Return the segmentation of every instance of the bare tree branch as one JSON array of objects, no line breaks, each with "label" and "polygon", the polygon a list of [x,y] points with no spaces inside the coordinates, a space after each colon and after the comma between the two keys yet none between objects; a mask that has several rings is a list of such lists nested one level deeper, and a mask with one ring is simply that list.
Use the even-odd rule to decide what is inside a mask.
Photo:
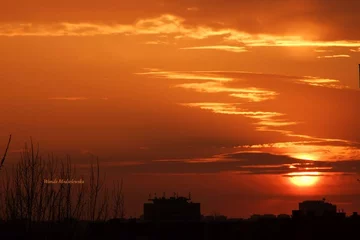
[{"label": "bare tree branch", "polygon": [[1,169],[3,165],[6,158],[9,147],[11,141],[12,135],[11,136],[10,134],[9,139],[5,152],[3,157],[0,163],[0,169]]},{"label": "bare tree branch", "polygon": [[[1,191],[0,200],[0,218],[10,220],[26,220],[30,229],[32,225],[31,222],[36,221],[61,221],[75,219],[79,219],[95,221],[105,221],[110,217],[118,218],[119,217],[123,218],[125,213],[124,208],[123,184],[118,182],[110,192],[105,183],[105,174],[100,174],[100,168],[99,159],[96,159],[96,163],[91,163],[89,174],[90,180],[83,184],[75,186],[69,183],[49,184],[44,181],[48,180],[65,179],[70,180],[75,179],[77,174],[75,165],[72,164],[69,155],[65,161],[60,161],[51,154],[48,155],[48,159],[43,160],[39,152],[39,146],[35,147],[31,138],[30,145],[26,144],[20,156],[20,161],[13,166],[12,172],[10,177],[5,167],[5,174],[2,182],[4,191]],[[10,135],[9,144],[11,139]]]}]

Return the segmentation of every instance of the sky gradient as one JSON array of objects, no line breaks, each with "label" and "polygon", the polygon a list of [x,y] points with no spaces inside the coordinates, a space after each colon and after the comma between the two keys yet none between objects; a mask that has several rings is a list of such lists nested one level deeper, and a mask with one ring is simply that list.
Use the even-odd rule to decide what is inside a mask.
[{"label": "sky gradient", "polygon": [[151,192],[185,195],[191,190],[194,201],[201,202],[204,215],[214,211],[233,217],[246,217],[254,213],[290,213],[301,200],[326,198],[348,212],[360,211],[360,185],[357,180],[360,166],[360,115],[358,108],[360,101],[358,65],[360,61],[360,32],[356,24],[360,21],[360,2],[355,0],[340,1],[334,0],[232,1],[198,0],[167,1],[139,0],[67,1],[22,0],[10,2],[0,9],[0,138],[5,146],[9,134],[14,135],[8,162],[17,162],[21,148],[31,135],[44,153],[51,152],[60,157],[70,154],[79,168],[87,168],[93,155],[99,156],[101,165],[109,180],[124,178],[127,211],[129,216],[140,215],[143,203]]}]

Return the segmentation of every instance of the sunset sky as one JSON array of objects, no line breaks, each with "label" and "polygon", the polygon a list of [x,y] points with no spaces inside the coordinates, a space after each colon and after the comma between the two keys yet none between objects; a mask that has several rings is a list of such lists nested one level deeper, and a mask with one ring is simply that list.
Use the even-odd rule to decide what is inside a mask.
[{"label": "sunset sky", "polygon": [[5,148],[9,134],[14,135],[6,165],[19,160],[19,152],[32,135],[44,155],[50,151],[61,158],[69,153],[79,168],[86,168],[92,156],[98,156],[108,180],[124,178],[127,214],[139,216],[150,192],[185,195],[192,193],[193,201],[201,202],[203,215],[216,211],[231,217],[246,217],[254,213],[291,213],[299,201],[324,198],[348,212],[360,211],[360,145],[359,79],[360,49],[360,0],[253,0],[249,1],[183,0],[164,1],[146,0],[64,0],[60,1],[38,0],[6,1],[0,9],[0,154]]}]

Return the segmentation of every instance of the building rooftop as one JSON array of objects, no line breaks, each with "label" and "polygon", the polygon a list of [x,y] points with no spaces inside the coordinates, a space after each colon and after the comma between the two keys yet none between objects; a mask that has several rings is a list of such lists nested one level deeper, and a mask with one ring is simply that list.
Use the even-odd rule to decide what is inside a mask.
[{"label": "building rooftop", "polygon": [[179,196],[178,195],[174,193],[174,196],[172,197],[167,198],[166,199],[165,194],[161,197],[157,197],[155,193],[155,195],[154,198],[151,198],[151,194],[149,194],[149,198],[148,201],[150,201],[154,203],[154,204],[169,203],[177,203],[175,204],[182,203],[192,203],[188,201],[192,200],[191,199],[191,195],[189,192],[189,196],[188,198]]}]

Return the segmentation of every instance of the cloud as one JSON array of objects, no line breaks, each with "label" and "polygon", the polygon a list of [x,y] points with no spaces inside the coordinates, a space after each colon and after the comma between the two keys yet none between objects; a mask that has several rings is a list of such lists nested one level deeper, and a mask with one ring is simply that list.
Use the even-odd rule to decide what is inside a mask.
[{"label": "cloud", "polygon": [[244,36],[243,34],[239,34],[241,35],[236,35],[225,38],[228,40],[232,40],[238,42],[243,43],[248,46],[257,47],[356,47],[360,46],[360,41],[315,41],[305,40],[299,36],[292,36],[286,37],[266,35],[261,34],[257,36],[249,38]]},{"label": "cloud", "polygon": [[191,174],[207,174],[220,173],[243,174],[263,174],[280,175],[285,177],[304,176],[333,176],[334,174],[347,175],[354,175],[358,174],[360,167],[360,160],[328,161],[305,160],[293,158],[285,155],[265,153],[261,152],[249,152],[244,151],[231,153],[215,155],[211,158],[202,158],[169,160],[165,159],[143,162],[134,161],[130,162],[108,162],[99,164],[110,167],[121,167],[117,170],[124,173],[141,174],[167,174],[171,175],[178,174],[182,175]]},{"label": "cloud", "polygon": [[[237,103],[211,102],[183,103],[179,103],[184,106],[199,108],[205,110],[209,110],[217,114],[240,115],[254,120],[255,130],[258,131],[277,132],[289,137],[303,138],[308,139],[314,139],[314,137],[306,135],[296,134],[293,131],[281,129],[283,127],[296,125],[300,123],[299,121],[292,121],[284,118],[285,114],[277,111],[265,111],[257,110],[253,111],[243,107],[239,107],[239,103],[248,102],[258,103],[266,101],[270,101],[276,99],[280,93],[264,88],[246,86],[248,76],[265,76],[274,77],[272,75],[261,73],[234,71],[230,72],[212,71],[197,71],[185,72],[163,71],[156,69],[149,69],[151,70],[140,74],[172,79],[197,80],[205,80],[205,82],[194,82],[178,84],[174,86],[199,92],[212,94],[219,93],[227,93],[229,97],[232,97],[242,101]],[[313,86],[340,89],[348,87],[341,85],[340,81],[335,79],[320,78],[312,76],[276,76],[284,81],[300,84],[304,84]],[[236,87],[230,86],[236,82]],[[257,83],[252,80],[253,85]]]},{"label": "cloud", "polygon": [[235,104],[217,103],[184,103],[180,105],[192,107],[198,107],[205,110],[210,110],[216,113],[227,114],[239,115],[243,115],[252,118],[260,118],[260,119],[264,118],[268,118],[278,116],[282,116],[283,114],[275,112],[250,111],[236,107]]},{"label": "cloud", "polygon": [[156,40],[157,41],[149,41],[145,42],[145,44],[150,45],[165,45],[169,44],[169,42]]},{"label": "cloud", "polygon": [[258,88],[254,87],[242,88],[235,88],[227,87],[223,84],[216,82],[207,82],[203,83],[188,83],[176,85],[176,87],[180,87],[186,89],[193,89],[199,92],[216,93],[229,93],[230,96],[238,98],[244,99],[251,102],[258,102],[268,100],[275,98],[277,94],[276,92]]},{"label": "cloud", "polygon": [[207,46],[189,47],[181,48],[179,49],[190,50],[220,50],[225,51],[238,53],[243,52],[247,52],[248,50],[244,47],[235,46],[221,45],[215,45],[213,46]]},{"label": "cloud", "polygon": [[241,169],[241,171],[249,171],[253,174],[280,174],[286,176],[300,176],[325,174],[331,174],[335,173],[340,174],[358,174],[360,167],[360,159],[337,161],[328,161],[324,160],[320,161],[299,159],[284,155],[259,152],[236,152],[229,154],[224,154],[223,156],[225,160],[233,159],[231,160],[238,159],[239,161],[237,167]]},{"label": "cloud", "polygon": [[82,100],[86,100],[89,98],[81,97],[54,97],[52,98],[47,98],[50,100],[59,100],[74,101]]},{"label": "cloud", "polygon": [[314,52],[322,53],[329,52],[333,52],[333,50],[323,49],[315,49]]},{"label": "cloud", "polygon": [[232,28],[215,28],[204,25],[187,25],[184,18],[170,14],[164,14],[157,17],[140,19],[132,24],[104,24],[84,22],[80,23],[63,22],[43,24],[37,23],[2,23],[0,26],[0,36],[84,36],[107,35],[116,35],[120,34],[131,35],[155,35],[153,36],[166,35],[171,36],[175,39],[187,38],[192,39],[205,39],[216,36],[221,37],[223,40],[234,43],[242,44],[246,47],[350,47],[360,47],[360,41],[348,40],[327,41],[311,40],[305,39],[305,37],[300,35],[268,34],[253,34]]},{"label": "cloud", "polygon": [[281,130],[273,130],[268,127],[276,127],[294,125],[299,123],[293,122],[283,118],[278,118],[286,114],[275,112],[251,111],[245,109],[239,108],[236,104],[226,103],[184,103],[180,105],[199,108],[205,110],[209,110],[215,113],[222,114],[235,115],[239,115],[243,116],[247,118],[254,119],[257,121],[252,124],[259,126],[254,129],[260,131],[277,131],[289,136],[292,132]]},{"label": "cloud", "polygon": [[[145,69],[146,71],[139,73],[135,73],[138,75],[147,75],[160,78],[187,80],[194,80],[215,81],[220,83],[207,82],[203,83],[196,83],[180,84],[176,86],[189,89],[193,89],[202,92],[231,92],[235,94],[234,97],[253,99],[251,101],[262,101],[268,99],[272,99],[278,95],[275,91],[260,89],[254,87],[246,89],[237,89],[228,87],[224,84],[229,83],[243,81],[245,77],[257,75],[260,76],[264,76],[280,78],[283,80],[302,84],[306,84],[314,86],[332,88],[348,88],[348,86],[343,85],[339,80],[309,76],[293,76],[269,74],[258,72],[236,71],[163,71],[159,69]],[[248,98],[243,94],[249,94]],[[251,94],[257,94],[254,98]]]},{"label": "cloud", "polygon": [[137,73],[135,74],[142,75],[147,75],[160,78],[174,79],[178,79],[187,80],[185,79],[192,80],[204,80],[209,81],[207,80],[223,82],[231,81],[234,79],[230,77],[224,77],[209,73],[198,74],[189,72],[185,72],[165,71],[160,71],[156,69],[148,69],[151,71],[141,73]]},{"label": "cloud", "polygon": [[239,146],[235,148],[243,151],[248,151],[249,149],[269,153],[286,155],[294,158],[314,160],[323,161],[337,161],[356,160],[360,159],[360,154],[359,143],[354,143],[337,139],[325,139],[320,138],[316,139],[305,141],[282,142],[265,144],[255,145],[249,145]]},{"label": "cloud", "polygon": [[[224,22],[228,28],[240,29],[253,33],[275,33],[281,35],[299,33],[310,36],[315,35],[333,39],[359,39],[359,34],[354,23],[359,22],[359,16],[353,12],[358,12],[360,5],[356,0],[348,0],[344,5],[342,1],[334,0],[303,0],[301,4],[293,0],[285,0],[280,3],[268,0],[260,1],[230,1],[220,6],[218,0],[197,0],[195,5],[193,0],[173,1],[166,1],[166,3],[160,3],[156,0],[134,0],[125,4],[121,1],[105,0],[100,3],[80,0],[75,3],[68,1],[62,1],[56,4],[40,0],[36,0],[24,10],[17,6],[26,4],[27,0],[19,0],[14,3],[8,2],[6,7],[0,9],[0,22],[12,21],[16,22],[34,20],[44,22],[52,22],[62,20],[81,22],[113,22],[132,21],[136,17],[156,16],[165,12],[170,14],[185,17],[187,23],[203,25],[213,21]],[[193,12],[197,8],[202,11]],[[42,12],[38,9],[47,9]]]},{"label": "cloud", "polygon": [[339,80],[333,79],[320,78],[311,76],[306,76],[302,79],[297,80],[301,83],[305,83],[314,86],[324,87],[333,88],[337,88],[339,89],[348,88],[350,87],[341,84]]},{"label": "cloud", "polygon": [[[48,98],[48,100],[56,100],[71,101],[79,101],[88,100],[91,98],[83,97],[50,97],[52,98]],[[97,99],[101,100],[106,101],[110,99],[107,97],[102,97]]]},{"label": "cloud", "polygon": [[[291,138],[310,140],[318,140],[325,141],[325,139],[305,134],[299,134],[288,128],[304,123],[301,121],[290,120],[283,111],[266,111],[262,110],[266,105],[261,104],[266,101],[269,104],[285,93],[262,87],[253,87],[259,84],[264,84],[264,81],[257,81],[253,76],[261,77],[265,77],[267,84],[269,79],[275,78],[278,86],[285,83],[298,84],[333,89],[344,89],[348,86],[343,86],[339,80],[309,76],[285,76],[260,73],[233,71],[228,72],[220,71],[193,71],[185,72],[163,71],[156,69],[149,69],[151,70],[143,73],[145,75],[155,76],[164,78],[173,79],[193,80],[194,82],[183,83],[174,85],[175,87],[192,90],[197,92],[213,94],[225,93],[228,97],[237,102],[226,102],[222,101],[216,102],[197,102],[179,103],[180,105],[193,108],[197,108],[219,114],[233,115],[242,116],[250,120],[250,123],[254,125],[254,130],[260,132],[269,132],[278,133],[284,136]],[[274,88],[272,84],[268,84],[269,87]],[[197,82],[194,80],[202,80],[206,81]],[[336,139],[330,139],[331,142]]]},{"label": "cloud", "polygon": [[341,54],[339,55],[333,55],[319,56],[316,58],[350,58],[350,55],[345,54]]},{"label": "cloud", "polygon": [[192,11],[196,12],[199,11],[199,8],[195,7],[189,7],[188,6],[187,11]]},{"label": "cloud", "polygon": [[351,52],[360,52],[360,47],[356,49],[350,49]]},{"label": "cloud", "polygon": [[[145,162],[141,161],[102,161],[98,164],[102,167],[120,167],[133,166],[137,166],[146,164]],[[76,164],[76,167],[81,168],[91,168],[91,164]]]}]

